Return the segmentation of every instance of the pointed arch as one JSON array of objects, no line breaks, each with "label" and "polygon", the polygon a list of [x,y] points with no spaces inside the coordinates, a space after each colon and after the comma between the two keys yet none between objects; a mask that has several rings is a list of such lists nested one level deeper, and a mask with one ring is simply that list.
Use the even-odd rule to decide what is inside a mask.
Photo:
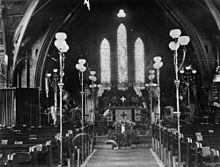
[{"label": "pointed arch", "polygon": [[100,46],[100,55],[101,71],[101,83],[110,83],[111,81],[111,69],[110,52],[110,46],[109,41],[105,38],[104,38],[101,43]]},{"label": "pointed arch", "polygon": [[138,37],[135,42],[134,50],[135,56],[135,83],[140,84],[144,84],[145,82],[145,59],[144,54],[145,56],[144,49],[144,44],[141,38],[139,37]]},{"label": "pointed arch", "polygon": [[118,83],[124,83],[128,81],[128,76],[127,59],[127,33],[126,28],[124,24],[120,24],[117,30],[117,48],[118,64]]}]

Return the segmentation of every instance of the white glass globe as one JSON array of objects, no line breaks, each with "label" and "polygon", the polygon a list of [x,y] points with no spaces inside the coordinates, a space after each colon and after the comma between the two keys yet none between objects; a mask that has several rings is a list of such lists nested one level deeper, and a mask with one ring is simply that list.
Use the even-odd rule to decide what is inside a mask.
[{"label": "white glass globe", "polygon": [[179,43],[177,42],[171,41],[169,44],[169,48],[173,51],[177,50],[179,47]]},{"label": "white glass globe", "polygon": [[179,38],[181,34],[181,30],[179,29],[174,29],[170,31],[169,35],[173,38],[176,39],[174,38]]},{"label": "white glass globe", "polygon": [[76,64],[75,66],[77,70],[80,70],[81,66],[80,64]]},{"label": "white glass globe", "polygon": [[68,43],[67,45],[66,41],[62,40],[55,40],[54,44],[59,51],[62,52],[67,52],[69,48]]},{"label": "white glass globe", "polygon": [[81,72],[85,72],[86,71],[86,67],[84,66],[82,66],[80,70]]},{"label": "white glass globe", "polygon": [[189,65],[185,67],[187,71],[188,70],[192,69],[192,67],[193,66]]},{"label": "white glass globe", "polygon": [[54,73],[58,72],[58,69],[53,69],[53,71]]},{"label": "white glass globe", "polygon": [[93,77],[93,81],[96,81],[96,77],[94,75]]},{"label": "white glass globe", "polygon": [[178,43],[183,46],[188,45],[188,44],[190,40],[191,39],[187,36],[182,36],[178,38]]},{"label": "white glass globe", "polygon": [[56,39],[61,40],[66,40],[67,38],[67,37],[66,33],[62,32],[57,32],[55,36]]},{"label": "white glass globe", "polygon": [[86,60],[84,59],[80,59],[79,58],[78,63],[84,65],[86,62]]},{"label": "white glass globe", "polygon": [[91,76],[92,75],[95,75],[96,73],[96,71],[90,71]]},{"label": "white glass globe", "polygon": [[90,80],[95,82],[97,79],[94,75],[93,75],[89,76],[89,78]]},{"label": "white glass globe", "polygon": [[153,67],[158,70],[159,69],[163,66],[163,62],[156,62],[158,63],[154,63]]},{"label": "white glass globe", "polygon": [[163,59],[159,56],[155,56],[157,57],[154,57],[154,61],[157,62],[159,62]]},{"label": "white glass globe", "polygon": [[155,77],[155,75],[152,74],[148,76],[148,78],[151,82]]},{"label": "white glass globe", "polygon": [[69,46],[66,42],[65,46],[64,44],[60,51],[63,53],[65,53],[69,50]]},{"label": "white glass globe", "polygon": [[184,74],[184,70],[182,68],[180,71],[181,74]]},{"label": "white glass globe", "polygon": [[51,77],[51,73],[46,73],[46,77]]},{"label": "white glass globe", "polygon": [[154,74],[155,72],[155,70],[149,70],[150,75],[151,74]]}]

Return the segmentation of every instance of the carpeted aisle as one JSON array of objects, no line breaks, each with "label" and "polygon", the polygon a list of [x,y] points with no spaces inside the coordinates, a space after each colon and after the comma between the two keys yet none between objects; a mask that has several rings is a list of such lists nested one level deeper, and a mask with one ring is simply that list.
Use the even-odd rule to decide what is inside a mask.
[{"label": "carpeted aisle", "polygon": [[159,159],[156,156],[152,150],[148,148],[121,150],[113,150],[109,147],[105,145],[100,146],[93,153],[86,161],[82,166],[83,167],[163,167],[163,165]]}]

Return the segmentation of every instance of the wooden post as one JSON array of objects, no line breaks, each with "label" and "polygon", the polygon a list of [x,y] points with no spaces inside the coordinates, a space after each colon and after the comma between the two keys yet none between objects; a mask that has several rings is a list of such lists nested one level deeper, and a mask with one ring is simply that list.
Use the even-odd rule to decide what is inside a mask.
[{"label": "wooden post", "polygon": [[190,165],[190,147],[192,143],[192,139],[191,138],[187,138],[187,139],[186,143],[187,141],[186,145],[187,143],[186,157],[186,167],[189,167]]},{"label": "wooden post", "polygon": [[80,150],[81,149],[77,148],[77,167],[80,167]]},{"label": "wooden post", "polygon": [[52,153],[52,150],[51,141],[47,141],[46,144],[48,148],[48,161],[49,167],[53,167]]},{"label": "wooden post", "polygon": [[201,143],[197,142],[195,144],[195,162],[194,166],[197,167],[198,167],[198,162],[199,158],[198,160],[199,156],[199,148],[201,148]]},{"label": "wooden post", "polygon": [[33,157],[34,167],[38,167],[38,163],[37,154],[37,149],[38,148],[34,147],[34,152],[33,153],[34,159]]}]

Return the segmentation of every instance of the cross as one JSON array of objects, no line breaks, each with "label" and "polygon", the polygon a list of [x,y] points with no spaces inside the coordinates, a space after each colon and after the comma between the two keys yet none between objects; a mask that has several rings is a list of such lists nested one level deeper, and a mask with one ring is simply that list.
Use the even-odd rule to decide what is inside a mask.
[{"label": "cross", "polygon": [[124,96],[121,98],[122,103],[124,103],[126,99]]},{"label": "cross", "polygon": [[127,115],[124,111],[120,116],[124,119]]}]

